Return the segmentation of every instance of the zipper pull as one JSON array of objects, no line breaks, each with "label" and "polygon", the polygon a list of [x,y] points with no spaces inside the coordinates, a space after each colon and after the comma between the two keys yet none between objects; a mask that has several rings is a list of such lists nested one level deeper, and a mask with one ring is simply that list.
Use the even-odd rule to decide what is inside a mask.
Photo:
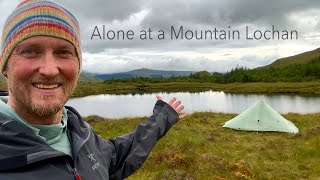
[{"label": "zipper pull", "polygon": [[76,180],[81,180],[81,177],[77,171],[76,168],[73,168],[72,171],[74,175]]},{"label": "zipper pull", "polygon": [[81,180],[81,178],[79,174],[75,171],[75,175],[74,173],[76,180]]},{"label": "zipper pull", "polygon": [[74,159],[73,164],[73,172],[76,179],[77,180],[81,180],[81,177],[77,171],[76,166],[76,159]]},{"label": "zipper pull", "polygon": [[71,167],[71,165],[69,161],[66,161],[66,165],[68,169],[72,172],[76,180],[81,180],[81,176],[80,176],[75,167],[75,161],[74,163],[74,167]]}]

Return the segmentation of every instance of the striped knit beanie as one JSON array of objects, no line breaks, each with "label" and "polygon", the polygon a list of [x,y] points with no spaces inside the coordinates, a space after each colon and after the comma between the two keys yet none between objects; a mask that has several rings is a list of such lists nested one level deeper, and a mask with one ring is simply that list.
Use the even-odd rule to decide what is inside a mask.
[{"label": "striped knit beanie", "polygon": [[82,55],[81,57],[80,36],[80,31],[78,23],[76,19],[70,11],[59,5],[53,2],[45,0],[26,0],[21,3],[15,9],[5,22],[2,34],[0,68],[1,74],[9,58],[17,44],[31,37],[40,35],[60,38],[68,41],[75,47],[77,54],[79,62],[79,67],[81,67]]}]

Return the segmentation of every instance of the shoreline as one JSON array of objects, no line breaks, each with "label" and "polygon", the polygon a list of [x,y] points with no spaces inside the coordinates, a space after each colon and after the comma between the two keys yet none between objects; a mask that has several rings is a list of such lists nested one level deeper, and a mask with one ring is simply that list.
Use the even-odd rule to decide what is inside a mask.
[{"label": "shoreline", "polygon": [[[168,93],[173,92],[200,92],[212,90],[213,91],[223,91],[224,93],[237,94],[251,94],[280,95],[287,95],[312,96],[316,97],[320,96],[320,81],[300,82],[286,82],[266,83],[262,82],[248,83],[237,83],[221,84],[217,83],[197,82],[169,82],[163,83],[125,82],[110,82],[103,82],[87,83],[79,82],[72,96],[73,97],[83,97],[92,95],[107,94],[136,94],[153,93],[164,92]],[[8,89],[4,82],[0,82],[0,90],[4,91]]]},{"label": "shoreline", "polygon": [[237,83],[223,84],[213,83],[191,82],[178,82],[156,83],[143,83],[121,82],[116,82],[112,83],[108,82],[92,83],[78,83],[74,93],[73,93],[72,97],[82,97],[91,95],[106,94],[142,94],[147,93],[168,92],[166,93],[175,92],[200,92],[212,90],[213,91],[222,91],[226,93],[237,94],[265,94],[269,95],[278,94],[288,95],[311,96],[320,96],[320,81],[314,81],[310,82],[288,82],[266,83],[259,82],[253,83]]},{"label": "shoreline", "polygon": [[[145,119],[145,120],[149,117],[147,116],[140,116],[130,117],[112,118],[104,117],[97,115],[90,115],[88,116],[82,116],[82,118],[88,122],[97,123],[95,122],[104,121],[109,121],[113,122],[124,121],[135,121],[138,119]],[[188,117],[197,114],[206,114],[217,115],[234,116],[234,117],[242,113],[233,113],[215,112],[197,111],[198,112],[187,113],[188,115]],[[318,112],[304,113],[297,113],[293,112],[283,113],[278,113],[282,116],[293,116],[291,115],[298,116],[307,116],[320,114],[320,109]]]}]

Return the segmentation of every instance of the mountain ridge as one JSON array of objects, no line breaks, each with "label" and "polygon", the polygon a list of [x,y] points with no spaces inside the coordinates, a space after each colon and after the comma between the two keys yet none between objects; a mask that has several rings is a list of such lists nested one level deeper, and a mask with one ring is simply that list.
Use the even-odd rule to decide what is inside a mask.
[{"label": "mountain ridge", "polygon": [[296,64],[307,64],[317,59],[320,59],[320,48],[318,48],[316,49],[291,56],[280,58],[268,65],[255,68],[256,70],[260,69],[272,67],[275,68],[284,68],[291,65]]},{"label": "mountain ridge", "polygon": [[98,74],[94,77],[105,80],[111,79],[122,78],[130,78],[141,77],[160,78],[166,78],[174,76],[174,77],[181,76],[187,76],[195,72],[193,71],[176,71],[162,70],[158,70],[143,68],[139,68],[141,69],[137,69],[126,72],[115,73],[109,74]]},{"label": "mountain ridge", "polygon": [[[105,80],[111,79],[126,78],[145,77],[156,78],[164,78],[182,76],[188,76],[192,74],[196,73],[196,71],[186,71],[164,70],[157,70],[144,68],[140,68],[126,72],[115,73],[105,74],[97,74],[86,72],[81,73],[79,78],[79,82],[99,82]],[[315,49],[291,56],[277,59],[268,65],[255,68],[253,69],[258,71],[272,67],[275,68],[284,68],[294,64],[306,64],[310,63],[315,60],[320,60],[320,48]],[[4,82],[7,80],[0,74],[0,82]]]}]

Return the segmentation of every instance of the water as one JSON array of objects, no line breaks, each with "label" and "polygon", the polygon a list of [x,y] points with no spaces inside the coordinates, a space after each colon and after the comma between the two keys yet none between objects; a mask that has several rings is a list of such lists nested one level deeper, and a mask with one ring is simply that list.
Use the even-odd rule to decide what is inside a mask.
[{"label": "water", "polygon": [[232,94],[228,94],[223,92],[211,91],[205,91],[207,92],[193,93],[184,92],[182,93],[163,93],[135,95],[130,94],[128,95],[97,95],[70,99],[66,104],[77,109],[82,116],[96,115],[108,118],[136,117],[149,116],[152,114],[153,107],[156,101],[156,95],[162,96],[164,101],[168,101],[172,97],[176,97],[181,100],[185,107],[186,108],[182,111],[187,113],[198,112],[213,112],[236,113],[240,113],[258,101],[262,99],[279,113],[287,113],[291,112],[298,113],[307,113],[320,112],[320,97],[306,97],[282,95],[254,95]]}]

